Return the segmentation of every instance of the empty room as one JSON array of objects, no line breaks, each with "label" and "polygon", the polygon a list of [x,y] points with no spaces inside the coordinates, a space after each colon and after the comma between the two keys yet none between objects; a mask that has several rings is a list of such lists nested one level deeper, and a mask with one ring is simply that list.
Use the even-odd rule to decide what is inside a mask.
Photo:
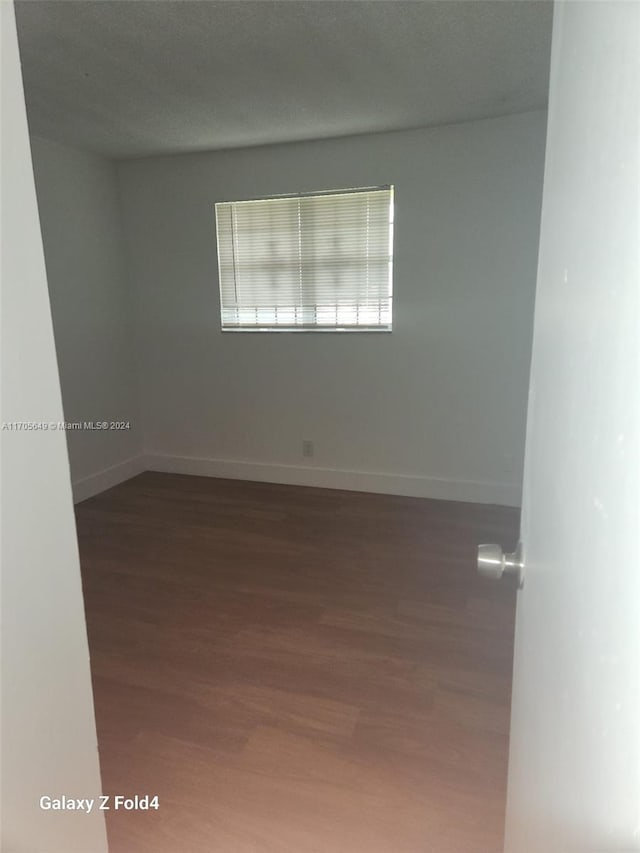
[{"label": "empty room", "polygon": [[4,301],[3,451],[8,565],[3,574],[3,851],[19,853],[548,853],[636,850],[640,755],[640,643],[637,636],[638,572],[621,557],[633,551],[639,475],[630,462],[637,444],[637,185],[639,13],[635,3],[526,0],[19,0],[3,3],[3,235],[11,296]]}]

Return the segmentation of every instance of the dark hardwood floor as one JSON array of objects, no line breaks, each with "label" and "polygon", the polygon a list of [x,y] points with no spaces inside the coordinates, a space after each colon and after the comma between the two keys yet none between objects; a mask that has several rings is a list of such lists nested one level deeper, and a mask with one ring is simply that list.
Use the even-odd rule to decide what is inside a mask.
[{"label": "dark hardwood floor", "polygon": [[146,473],[76,507],[104,793],[159,795],[158,811],[109,811],[107,821],[111,853],[496,853],[502,849],[515,596],[514,584],[484,582],[475,575],[476,544],[494,540],[510,548],[517,537],[517,511],[503,508],[389,496],[161,474]]}]

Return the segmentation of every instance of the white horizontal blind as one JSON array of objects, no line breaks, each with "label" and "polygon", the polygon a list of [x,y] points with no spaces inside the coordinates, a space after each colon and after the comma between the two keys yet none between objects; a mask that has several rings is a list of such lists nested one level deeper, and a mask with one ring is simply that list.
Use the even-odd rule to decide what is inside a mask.
[{"label": "white horizontal blind", "polygon": [[293,330],[316,329],[390,330],[392,318],[393,187],[389,187],[216,204],[216,217],[222,320],[222,328],[232,330]]}]

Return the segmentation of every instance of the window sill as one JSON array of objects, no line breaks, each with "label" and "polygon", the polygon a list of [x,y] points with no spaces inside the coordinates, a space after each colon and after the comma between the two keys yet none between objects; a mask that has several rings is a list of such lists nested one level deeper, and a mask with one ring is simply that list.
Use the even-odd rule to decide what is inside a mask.
[{"label": "window sill", "polygon": [[389,334],[393,331],[391,327],[289,327],[225,327],[220,330],[224,333],[305,333],[318,334],[336,333],[361,334]]}]

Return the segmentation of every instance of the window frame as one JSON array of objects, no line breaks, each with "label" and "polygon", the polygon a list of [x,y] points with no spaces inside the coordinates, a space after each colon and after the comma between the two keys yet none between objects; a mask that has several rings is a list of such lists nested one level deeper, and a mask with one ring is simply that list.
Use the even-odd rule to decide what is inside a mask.
[{"label": "window frame", "polygon": [[[342,188],[267,195],[258,197],[215,202],[214,209],[220,317],[220,332],[225,333],[243,333],[247,334],[273,333],[342,334],[346,333],[369,334],[391,334],[393,329],[394,262],[395,258],[394,246],[395,232],[395,184],[383,184],[374,186]],[[219,229],[218,206],[275,200],[280,200],[375,192],[376,191],[390,191],[389,206],[390,213],[389,224],[389,289],[390,323],[381,326],[361,325],[337,325],[333,326],[311,324],[305,325],[241,326],[223,325],[223,305],[221,259]]]}]

